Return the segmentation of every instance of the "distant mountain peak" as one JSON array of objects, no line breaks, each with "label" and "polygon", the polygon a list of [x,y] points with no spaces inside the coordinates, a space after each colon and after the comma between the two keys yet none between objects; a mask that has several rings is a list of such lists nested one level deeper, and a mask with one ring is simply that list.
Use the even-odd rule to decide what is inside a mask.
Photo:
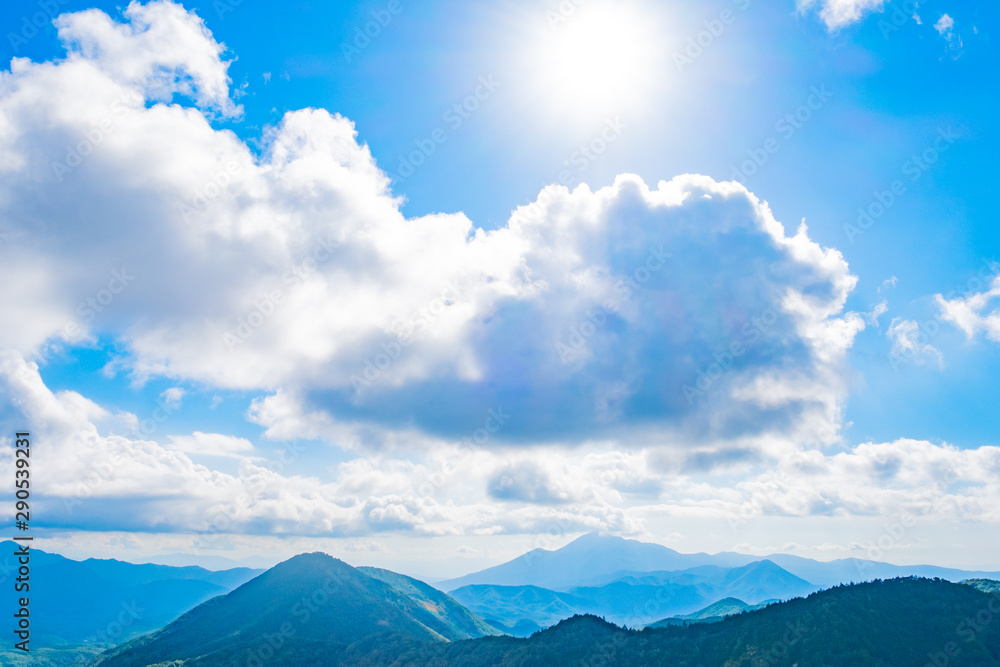
[{"label": "distant mountain peak", "polygon": [[554,551],[559,551],[573,547],[585,547],[589,548],[597,544],[603,543],[608,544],[619,544],[630,540],[601,531],[591,531],[580,536],[568,543],[563,548]]}]

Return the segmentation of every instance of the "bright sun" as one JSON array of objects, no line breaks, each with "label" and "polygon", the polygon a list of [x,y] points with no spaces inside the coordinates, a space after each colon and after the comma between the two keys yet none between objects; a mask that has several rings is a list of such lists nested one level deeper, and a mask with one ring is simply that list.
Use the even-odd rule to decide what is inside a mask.
[{"label": "bright sun", "polygon": [[534,47],[528,53],[528,64],[536,96],[561,117],[582,120],[609,114],[627,114],[649,98],[663,59],[653,27],[655,22],[650,14],[643,15],[628,3],[614,4],[587,2],[569,12],[557,13],[550,12],[547,29],[536,35]]}]

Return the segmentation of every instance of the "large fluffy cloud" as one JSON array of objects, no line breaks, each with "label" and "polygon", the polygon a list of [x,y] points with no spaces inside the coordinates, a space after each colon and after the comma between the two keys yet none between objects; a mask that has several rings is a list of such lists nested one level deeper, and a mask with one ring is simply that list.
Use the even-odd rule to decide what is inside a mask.
[{"label": "large fluffy cloud", "polygon": [[575,441],[615,435],[670,442],[731,440],[739,437],[801,439],[838,420],[844,394],[841,363],[863,321],[842,309],[855,281],[841,255],[810,240],[804,225],[790,236],[763,203],[739,185],[688,175],[649,187],[634,175],[598,190],[549,187],[498,230],[479,230],[461,213],[404,218],[389,183],[347,119],[317,109],[292,112],[266,134],[259,156],[230,132],[214,129],[205,111],[231,113],[222,50],[197,17],[170,3],[130,4],[122,25],[95,10],[63,16],[56,22],[69,54],[61,61],[40,64],[17,58],[0,82],[1,230],[11,238],[1,276],[22,286],[10,299],[27,326],[2,326],[0,345],[30,354],[60,339],[77,342],[103,334],[121,340],[130,353],[120,362],[140,378],[155,374],[296,397],[300,410],[352,428],[375,424],[453,437],[475,432],[488,409],[505,409],[513,416],[495,439]]}]

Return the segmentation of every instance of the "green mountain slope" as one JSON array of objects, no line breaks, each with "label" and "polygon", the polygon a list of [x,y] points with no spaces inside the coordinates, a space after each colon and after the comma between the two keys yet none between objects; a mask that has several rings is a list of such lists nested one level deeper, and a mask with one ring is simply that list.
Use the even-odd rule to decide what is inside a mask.
[{"label": "green mountain slope", "polygon": [[503,628],[507,633],[516,636],[527,636],[541,628],[549,626],[577,614],[600,613],[598,606],[590,600],[568,593],[562,593],[534,586],[512,586],[470,585],[453,590],[451,594],[453,598],[494,626]]},{"label": "green mountain slope", "polygon": [[476,630],[460,627],[469,619],[455,618],[399,591],[395,586],[413,589],[432,602],[426,591],[408,578],[379,573],[377,579],[326,554],[302,554],[280,564],[232,592],[202,604],[159,631],[130,642],[105,654],[98,664],[102,667],[135,667],[180,661],[186,667],[244,666],[258,662],[275,667],[336,663],[351,647],[373,657],[413,642],[441,642],[477,636]]},{"label": "green mountain slope", "polygon": [[451,597],[423,582],[388,570],[370,567],[359,567],[358,570],[389,585],[421,606],[438,619],[447,629],[440,633],[452,639],[464,639],[504,634],[499,630],[492,626]]}]

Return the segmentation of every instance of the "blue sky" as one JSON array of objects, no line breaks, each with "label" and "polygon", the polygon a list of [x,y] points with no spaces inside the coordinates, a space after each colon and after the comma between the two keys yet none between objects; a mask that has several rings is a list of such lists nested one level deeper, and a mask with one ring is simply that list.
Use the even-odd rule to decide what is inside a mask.
[{"label": "blue sky", "polygon": [[[133,549],[138,557],[195,548],[239,558],[317,545],[396,565],[403,544],[452,569],[490,562],[498,556],[595,529],[661,542],[683,550],[790,550],[818,558],[851,555],[902,511],[926,518],[889,559],[1000,567],[967,552],[994,547],[998,480],[994,378],[1000,370],[996,214],[991,172],[997,141],[996,7],[968,2],[863,0],[579,3],[235,3],[231,1],[131,4],[10,2],[0,17],[1,117],[6,126],[0,253],[6,283],[4,424],[27,424],[94,460],[111,456],[110,472],[84,493],[54,467],[41,524],[66,551]],[[69,165],[68,149],[92,135],[100,139],[78,167]],[[229,518],[205,549],[205,516],[221,509]],[[731,518],[755,497],[754,524],[735,531]],[[106,289],[109,300],[88,322],[79,305]],[[944,465],[958,477],[921,495]],[[136,273],[117,293],[113,270]],[[697,383],[719,358],[726,371]],[[238,331],[259,310],[264,324]],[[778,492],[766,480],[787,471]]]}]

